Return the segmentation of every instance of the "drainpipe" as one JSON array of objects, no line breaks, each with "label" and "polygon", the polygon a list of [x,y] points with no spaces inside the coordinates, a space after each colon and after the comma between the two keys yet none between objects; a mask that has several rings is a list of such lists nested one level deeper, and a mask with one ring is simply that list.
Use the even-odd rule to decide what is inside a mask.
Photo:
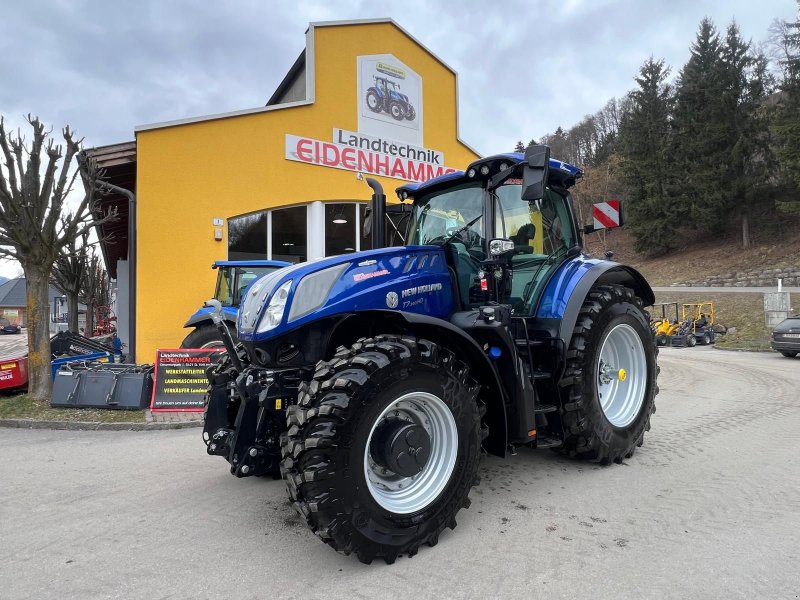
[{"label": "drainpipe", "polygon": [[128,200],[129,219],[128,230],[128,272],[129,280],[128,284],[129,292],[129,338],[127,356],[129,362],[135,362],[136,356],[135,352],[136,338],[136,251],[137,247],[136,238],[136,195],[129,190],[104,181],[95,181],[99,188],[125,196]]}]

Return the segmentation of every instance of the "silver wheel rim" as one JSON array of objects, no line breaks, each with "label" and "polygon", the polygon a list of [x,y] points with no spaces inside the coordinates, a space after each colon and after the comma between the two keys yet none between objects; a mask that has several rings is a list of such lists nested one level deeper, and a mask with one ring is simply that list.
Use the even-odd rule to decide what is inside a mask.
[{"label": "silver wheel rim", "polygon": [[224,343],[220,340],[213,340],[208,342],[207,342],[200,347],[204,349],[210,348],[223,347],[224,347]]},{"label": "silver wheel rim", "polygon": [[638,415],[644,401],[647,373],[647,363],[643,343],[634,328],[626,324],[619,324],[609,331],[602,344],[596,367],[597,377],[597,392],[604,415],[614,427],[623,428],[633,422]]},{"label": "silver wheel rim", "polygon": [[[398,398],[387,406],[375,421],[366,442],[364,453],[364,468],[367,487],[374,500],[383,508],[397,514],[410,514],[428,507],[442,493],[452,474],[457,457],[458,434],[455,420],[449,408],[438,396],[425,392],[411,392]],[[370,443],[377,428],[385,419],[402,419],[425,428],[431,442],[430,457],[420,473],[412,477],[403,477],[377,464],[370,454]]]}]

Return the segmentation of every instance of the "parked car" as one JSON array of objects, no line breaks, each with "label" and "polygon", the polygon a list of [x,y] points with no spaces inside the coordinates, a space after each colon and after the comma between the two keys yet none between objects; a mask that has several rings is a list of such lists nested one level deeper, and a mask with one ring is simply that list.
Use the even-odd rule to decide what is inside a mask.
[{"label": "parked car", "polygon": [[795,315],[786,319],[777,325],[771,335],[771,347],[775,350],[779,352],[784,356],[792,358],[796,356],[800,353],[800,315]]},{"label": "parked car", "polygon": [[2,326],[0,326],[0,333],[5,334],[21,334],[21,329],[19,325],[10,323]]}]

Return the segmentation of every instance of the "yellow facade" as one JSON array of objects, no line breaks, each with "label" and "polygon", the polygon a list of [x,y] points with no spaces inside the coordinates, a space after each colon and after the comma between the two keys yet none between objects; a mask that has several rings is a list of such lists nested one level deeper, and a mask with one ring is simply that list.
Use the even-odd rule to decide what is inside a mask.
[{"label": "yellow facade", "polygon": [[[137,200],[136,361],[153,361],[157,348],[176,348],[187,333],[182,324],[212,294],[216,273],[209,267],[214,261],[228,259],[227,218],[264,209],[316,201],[369,199],[370,189],[350,171],[286,160],[286,133],[329,141],[334,128],[358,132],[356,60],[359,56],[392,54],[421,76],[425,90],[422,97],[424,146],[443,151],[448,166],[463,168],[479,156],[457,138],[457,82],[455,73],[391,21],[343,24],[317,24],[308,29],[306,62],[310,80],[309,103],[283,108],[278,105],[245,114],[197,119],[189,122],[139,128],[137,132]],[[393,191],[404,181],[380,177],[390,202],[394,197]],[[214,240],[214,218],[225,218],[222,241]]]}]

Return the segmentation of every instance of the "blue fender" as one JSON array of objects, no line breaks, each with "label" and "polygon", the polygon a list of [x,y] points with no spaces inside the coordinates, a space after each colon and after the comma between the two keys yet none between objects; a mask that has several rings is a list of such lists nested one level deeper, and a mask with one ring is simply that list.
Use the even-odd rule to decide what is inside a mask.
[{"label": "blue fender", "polygon": [[367,93],[372,92],[376,94],[379,98],[383,98],[384,94],[381,89],[373,86],[373,87],[368,88]]},{"label": "blue fender", "polygon": [[[183,328],[196,327],[212,323],[210,315],[212,310],[211,307],[203,307],[190,316],[190,317],[184,325]],[[238,315],[238,307],[226,306],[223,309],[223,315],[226,321],[235,326]]]},{"label": "blue fender", "polygon": [[612,261],[593,259],[581,255],[563,264],[552,276],[545,289],[536,312],[536,317],[540,319],[556,319],[559,323],[558,336],[568,348],[579,312],[591,288],[596,285],[609,284],[618,284],[631,288],[638,297],[642,299],[645,306],[651,306],[655,301],[655,296],[648,282],[635,268]]}]

